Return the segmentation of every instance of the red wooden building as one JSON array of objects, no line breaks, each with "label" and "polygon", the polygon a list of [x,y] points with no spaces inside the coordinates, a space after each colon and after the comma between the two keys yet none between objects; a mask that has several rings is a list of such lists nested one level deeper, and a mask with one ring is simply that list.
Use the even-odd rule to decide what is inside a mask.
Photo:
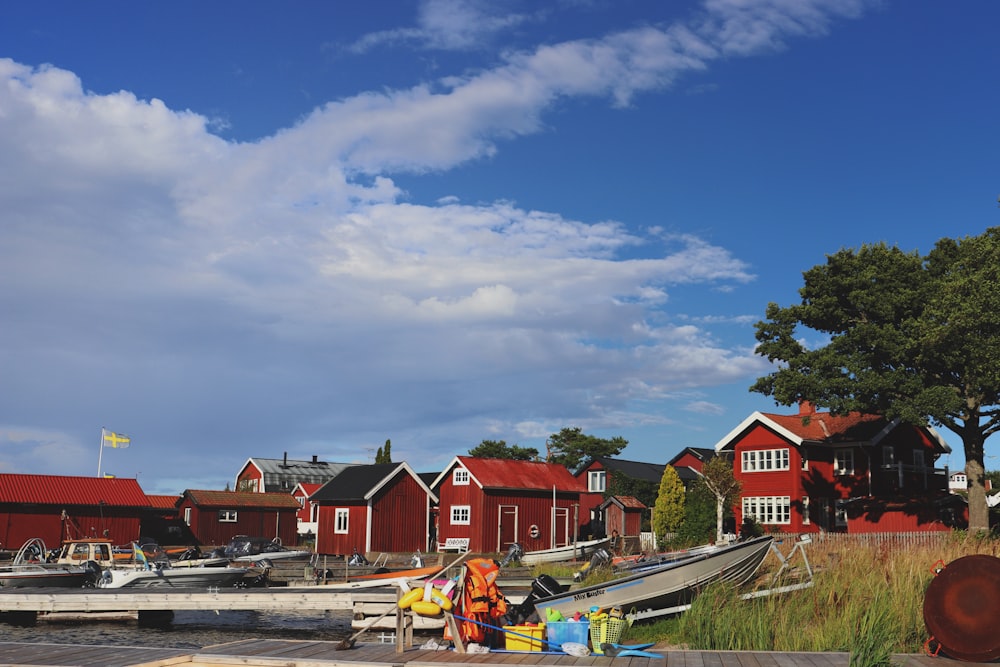
[{"label": "red wooden building", "polygon": [[297,521],[297,532],[300,539],[314,540],[318,527],[318,517],[319,509],[317,504],[311,500],[311,496],[324,485],[317,483],[300,482],[296,485],[292,495],[299,504],[300,508],[296,515]]},{"label": "red wooden building", "polygon": [[241,535],[280,540],[283,545],[295,545],[297,541],[297,523],[296,514],[300,507],[290,493],[256,493],[189,489],[184,491],[178,504],[179,515],[201,545],[220,546],[227,544],[234,536]]},{"label": "red wooden building", "polygon": [[430,529],[431,504],[438,499],[406,462],[350,466],[310,495],[310,501],[318,507],[316,553],[335,555],[351,555],[355,549],[360,552],[400,552],[425,550]]},{"label": "red wooden building", "polygon": [[610,526],[602,506],[609,497],[609,489],[614,489],[616,479],[626,478],[650,484],[652,489],[658,489],[664,470],[665,465],[599,456],[588,458],[574,474],[584,486],[585,491],[581,496],[580,520],[581,524],[580,530],[583,537],[601,537],[611,534],[612,529],[618,529],[623,536],[637,537],[641,530],[641,521],[632,528],[632,523],[628,524],[632,532],[621,532],[624,526]]},{"label": "red wooden building", "polygon": [[640,534],[644,512],[649,512],[648,507],[636,498],[631,496],[611,496],[598,507],[604,515],[607,533],[610,537],[615,531],[622,536],[636,536]]},{"label": "red wooden building", "polygon": [[813,405],[803,402],[797,414],[785,415],[755,412],[715,445],[716,453],[732,457],[735,477],[742,483],[741,502],[734,508],[737,526],[748,516],[766,527],[786,532],[840,531],[845,532],[927,531],[944,530],[955,514],[952,508],[944,512],[948,480],[947,469],[935,468],[934,463],[951,449],[934,429],[901,424],[876,415],[853,413],[842,417],[816,411]]},{"label": "red wooden building", "polygon": [[538,462],[458,456],[436,478],[432,487],[440,499],[437,538],[442,545],[449,539],[468,539],[468,550],[475,552],[504,552],[516,541],[529,551],[568,545],[581,538],[579,532],[581,517],[581,496],[587,488],[562,465]]},{"label": "red wooden building", "polygon": [[686,490],[689,489],[692,483],[698,479],[705,463],[716,455],[715,450],[710,448],[686,447],[666,463],[674,468]]},{"label": "red wooden building", "polygon": [[287,453],[280,459],[252,457],[248,459],[236,475],[235,490],[242,492],[255,492],[259,493],[272,492],[292,493],[298,483],[323,484],[353,464],[320,461],[317,455],[313,455],[311,460],[288,459]]},{"label": "red wooden building", "polygon": [[136,479],[22,474],[0,474],[0,541],[4,548],[16,550],[30,538],[40,538],[51,548],[57,547],[63,539],[86,537],[107,537],[117,544],[126,544],[140,537],[140,523],[142,516],[152,508]]}]

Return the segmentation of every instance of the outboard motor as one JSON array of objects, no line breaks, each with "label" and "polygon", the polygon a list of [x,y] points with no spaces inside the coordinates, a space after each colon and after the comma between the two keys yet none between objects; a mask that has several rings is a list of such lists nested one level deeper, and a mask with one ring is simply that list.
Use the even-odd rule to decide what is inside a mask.
[{"label": "outboard motor", "polygon": [[97,586],[98,581],[102,578],[102,568],[96,561],[90,560],[85,563],[84,567],[86,571],[86,576],[84,582],[84,587],[92,588]]},{"label": "outboard motor", "polygon": [[593,553],[589,562],[585,564],[578,570],[574,573],[573,577],[574,581],[579,582],[583,581],[594,569],[608,565],[612,562],[612,556],[605,548],[599,548]]},{"label": "outboard motor", "polygon": [[178,558],[178,560],[183,561],[192,560],[200,558],[202,555],[200,548],[197,546],[192,546],[187,548],[184,552],[182,552]]},{"label": "outboard motor", "polygon": [[523,549],[519,543],[513,542],[509,548],[507,553],[499,563],[499,567],[503,568],[509,565],[513,562],[519,562],[524,553]]},{"label": "outboard motor", "polygon": [[511,625],[520,625],[526,622],[536,622],[540,620],[535,610],[535,601],[544,598],[563,592],[563,587],[551,575],[542,574],[532,581],[531,590],[522,603],[510,606],[506,615]]},{"label": "outboard motor", "polygon": [[348,561],[348,566],[359,566],[370,565],[370,563],[365,556],[357,551],[356,547],[355,547],[352,555]]},{"label": "outboard motor", "polygon": [[411,558],[410,566],[415,569],[424,567],[424,563],[423,559],[419,550],[417,550]]}]

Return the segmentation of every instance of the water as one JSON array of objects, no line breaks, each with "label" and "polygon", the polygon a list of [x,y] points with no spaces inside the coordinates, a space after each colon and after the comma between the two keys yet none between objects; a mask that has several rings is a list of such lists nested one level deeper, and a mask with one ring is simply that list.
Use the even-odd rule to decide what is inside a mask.
[{"label": "water", "polygon": [[[176,611],[172,625],[162,628],[139,627],[135,620],[40,621],[33,627],[20,627],[0,622],[0,640],[14,642],[104,645],[196,649],[211,645],[255,638],[339,641],[353,634],[351,626],[352,613],[346,610],[330,611],[304,611],[260,612],[250,611]],[[377,640],[379,631],[375,630],[364,637],[367,641]]]}]

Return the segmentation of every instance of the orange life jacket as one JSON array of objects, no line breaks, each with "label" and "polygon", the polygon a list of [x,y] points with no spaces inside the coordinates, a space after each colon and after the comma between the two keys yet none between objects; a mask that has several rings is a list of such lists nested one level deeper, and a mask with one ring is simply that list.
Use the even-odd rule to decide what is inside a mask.
[{"label": "orange life jacket", "polygon": [[[507,601],[496,584],[500,569],[498,563],[492,559],[471,559],[466,562],[466,575],[462,592],[459,615],[490,625],[497,625],[497,621],[506,614],[508,608]],[[475,623],[459,621],[459,632],[465,642],[474,642],[490,645],[486,640],[492,636],[489,629]]]}]

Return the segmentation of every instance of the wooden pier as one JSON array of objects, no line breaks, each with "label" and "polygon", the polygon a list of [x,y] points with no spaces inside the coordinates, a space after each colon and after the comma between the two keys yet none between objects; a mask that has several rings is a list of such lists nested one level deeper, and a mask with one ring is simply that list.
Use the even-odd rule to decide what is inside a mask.
[{"label": "wooden pier", "polygon": [[[663,658],[590,656],[584,658],[538,652],[462,654],[452,651],[436,651],[414,648],[398,653],[393,645],[361,644],[347,650],[338,650],[339,642],[252,639],[207,647],[200,650],[159,648],[18,643],[0,642],[0,664],[16,667],[218,667],[238,665],[245,667],[481,667],[485,665],[519,667],[542,665],[548,667],[847,667],[851,658],[847,652],[785,653],[748,651],[649,650],[661,654]],[[957,667],[966,663],[948,658],[919,655],[894,655],[891,662],[899,667]]]}]

